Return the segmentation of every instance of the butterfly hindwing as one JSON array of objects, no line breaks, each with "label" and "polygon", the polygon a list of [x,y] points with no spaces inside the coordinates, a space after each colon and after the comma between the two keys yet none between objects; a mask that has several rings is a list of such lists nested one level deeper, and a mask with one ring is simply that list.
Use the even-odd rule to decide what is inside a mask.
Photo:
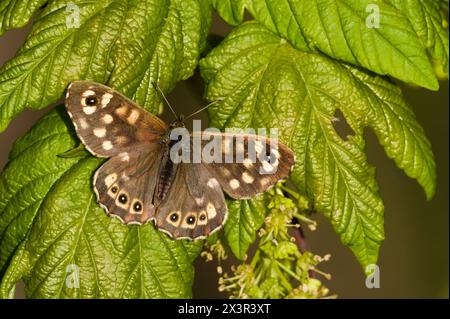
[{"label": "butterfly hindwing", "polygon": [[94,177],[94,188],[97,195],[98,202],[105,208],[108,214],[117,217],[124,223],[144,224],[154,217],[155,208],[153,204],[153,195],[158,178],[158,172],[161,161],[161,146],[156,143],[149,145],[142,145],[131,152],[123,152],[110,159],[98,169]]},{"label": "butterfly hindwing", "polygon": [[106,86],[96,83],[88,81],[76,81],[71,83],[67,90],[66,101],[66,107],[76,129],[77,135],[89,151],[94,155],[100,157],[111,157],[137,145],[143,143],[151,143],[159,140],[163,134],[167,131],[168,127],[162,120],[148,112],[121,94]]},{"label": "butterfly hindwing", "polygon": [[222,226],[227,216],[227,208],[223,192],[216,178],[210,175],[204,164],[192,164],[180,163],[174,181],[166,198],[157,209],[155,218],[156,226],[170,235],[175,238],[190,238],[192,239],[205,237]]}]

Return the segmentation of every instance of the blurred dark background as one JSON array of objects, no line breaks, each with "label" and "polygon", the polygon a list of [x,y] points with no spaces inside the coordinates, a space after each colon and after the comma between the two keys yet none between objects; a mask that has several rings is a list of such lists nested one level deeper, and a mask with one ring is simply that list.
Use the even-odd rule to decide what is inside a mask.
[{"label": "blurred dark background", "polygon": [[[312,251],[320,255],[331,253],[333,259],[322,264],[320,269],[333,275],[331,280],[322,279],[326,286],[341,298],[449,298],[449,243],[448,196],[449,124],[448,103],[449,95],[448,82],[442,82],[439,92],[432,92],[424,89],[402,86],[405,98],[412,106],[433,145],[438,171],[438,182],[437,193],[431,201],[427,202],[422,190],[415,181],[409,178],[397,168],[392,160],[388,159],[372,132],[366,132],[369,162],[377,167],[377,178],[385,207],[385,225],[386,239],[382,246],[379,259],[381,287],[377,289],[369,289],[365,287],[365,278],[362,270],[350,250],[343,246],[327,220],[318,214],[313,217],[320,223],[316,232],[306,231],[306,238]],[[178,84],[175,90],[168,96],[177,111],[187,114],[206,104],[202,98],[203,88],[201,79],[197,73],[192,79]],[[52,107],[40,111],[25,111],[11,123],[6,131],[0,134],[0,168],[4,167],[13,142],[28,131],[37,120]],[[214,263],[205,263],[200,257],[196,264],[196,279],[194,287],[194,297],[213,298],[227,296],[218,292],[216,268]],[[23,42],[30,26],[8,32],[0,38],[0,66],[12,57]],[[212,32],[218,35],[226,35],[231,28],[215,15]],[[224,266],[226,271],[229,264],[235,262],[231,257]],[[23,298],[23,292],[20,286],[16,295]],[[206,115],[202,114],[199,118],[206,121]],[[165,119],[170,120],[170,114],[164,114]]]}]

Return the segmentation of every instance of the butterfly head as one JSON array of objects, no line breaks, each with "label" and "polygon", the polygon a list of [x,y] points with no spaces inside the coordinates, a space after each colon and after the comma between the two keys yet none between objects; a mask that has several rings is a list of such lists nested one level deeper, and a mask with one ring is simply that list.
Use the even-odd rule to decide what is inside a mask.
[{"label": "butterfly head", "polygon": [[183,115],[179,115],[177,119],[170,124],[170,128],[172,129],[179,128],[184,128],[185,126],[184,117]]}]

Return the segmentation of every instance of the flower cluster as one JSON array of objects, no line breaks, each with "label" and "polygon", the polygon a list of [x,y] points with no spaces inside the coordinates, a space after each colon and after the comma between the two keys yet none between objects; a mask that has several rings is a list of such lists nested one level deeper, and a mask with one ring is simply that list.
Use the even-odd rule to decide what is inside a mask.
[{"label": "flower cluster", "polygon": [[[270,192],[269,207],[270,212],[266,217],[264,226],[260,229],[258,246],[250,262],[245,261],[239,265],[231,267],[232,276],[223,272],[220,266],[219,290],[229,293],[231,298],[319,298],[328,297],[329,291],[317,277],[320,275],[328,279],[332,277],[316,268],[318,264],[329,259],[329,255],[322,257],[315,255],[308,251],[302,251],[299,241],[303,238],[299,223],[292,223],[296,220],[308,225],[310,229],[315,229],[316,223],[308,218],[305,213],[308,209],[308,202],[298,194],[283,185],[279,185]],[[210,246],[210,251],[218,256],[219,264],[226,256],[223,246],[218,241]],[[204,256],[212,258],[211,252],[205,252]],[[286,192],[290,197],[284,196]]]}]

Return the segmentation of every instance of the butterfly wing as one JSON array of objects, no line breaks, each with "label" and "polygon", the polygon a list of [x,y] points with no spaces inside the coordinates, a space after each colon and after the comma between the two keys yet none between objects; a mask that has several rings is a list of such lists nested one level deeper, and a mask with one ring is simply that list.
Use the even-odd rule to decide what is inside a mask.
[{"label": "butterfly wing", "polygon": [[[100,157],[111,157],[103,166],[98,169],[94,177],[94,188],[99,202],[109,214],[117,217],[125,223],[143,224],[149,220],[155,219],[157,227],[175,238],[198,238],[206,236],[223,225],[227,215],[227,208],[223,191],[235,199],[249,198],[265,191],[278,181],[287,177],[294,163],[294,154],[290,149],[279,143],[275,148],[269,139],[252,135],[241,135],[243,141],[231,148],[223,144],[219,155],[225,157],[231,155],[232,162],[189,164],[167,165],[167,148],[159,142],[168,129],[167,125],[157,117],[152,115],[121,94],[103,85],[87,81],[76,81],[69,86],[66,97],[66,107],[82,142],[93,155]],[[154,196],[159,189],[164,196],[156,202]],[[226,141],[226,134],[218,133],[216,135]],[[164,168],[170,168],[170,174],[166,173]],[[250,156],[256,153],[256,158]]]},{"label": "butterfly wing", "polygon": [[155,143],[150,145],[145,144],[132,150],[133,152],[124,152],[110,159],[97,170],[94,177],[94,189],[99,203],[106,210],[108,214],[118,218],[124,223],[143,224],[150,220],[154,217],[155,208],[153,204],[153,196],[158,178],[158,174],[162,156],[154,155],[162,152],[160,144]]},{"label": "butterfly wing", "polygon": [[159,140],[169,127],[162,120],[141,108],[141,107],[121,94],[104,85],[88,81],[75,81],[69,85],[66,96],[66,106],[69,114],[75,127],[77,135],[89,151],[94,155],[100,157],[111,157],[119,154],[142,143],[148,144]]},{"label": "butterfly wing", "polygon": [[226,133],[214,133],[208,132],[206,138],[202,139],[205,145],[215,137],[219,137],[221,141],[220,155],[222,160],[219,163],[215,162],[204,164],[211,176],[215,177],[225,192],[231,197],[235,199],[248,199],[266,191],[278,182],[287,178],[291,171],[295,162],[295,154],[285,145],[265,137],[256,135],[246,134],[227,135]]},{"label": "butterfly wing", "polygon": [[222,189],[216,178],[212,176],[203,164],[195,164],[181,163],[178,166],[175,178],[165,199],[157,209],[155,217],[156,226],[174,238],[189,238],[193,239],[206,237],[211,233],[219,228],[224,224],[227,214],[227,207]]}]

